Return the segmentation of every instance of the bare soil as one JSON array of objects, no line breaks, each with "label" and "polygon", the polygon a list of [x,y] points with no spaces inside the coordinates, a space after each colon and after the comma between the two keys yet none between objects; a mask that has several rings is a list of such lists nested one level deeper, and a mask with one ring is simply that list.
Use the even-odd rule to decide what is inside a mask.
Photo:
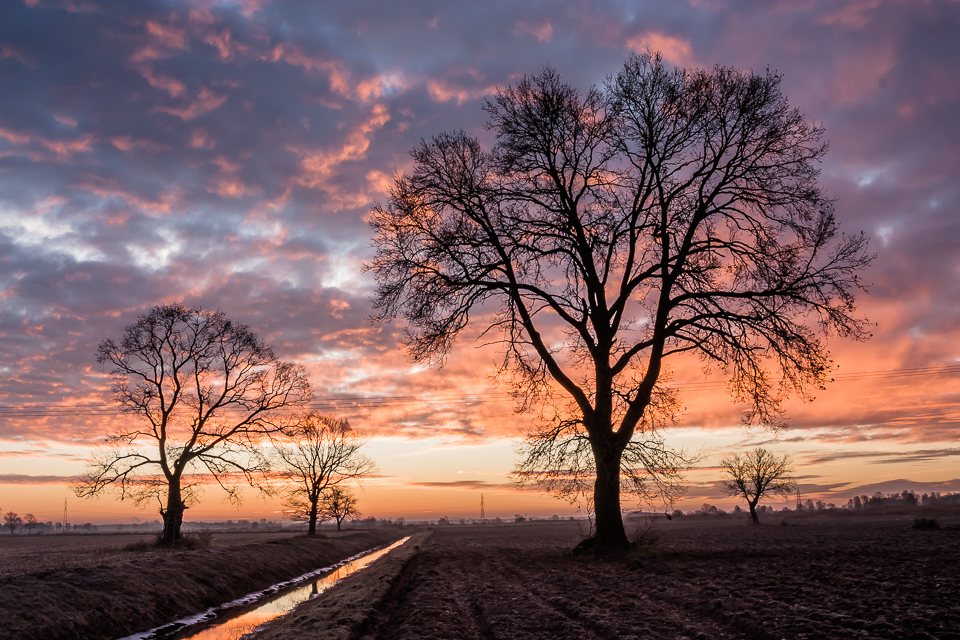
[{"label": "bare soil", "polygon": [[[775,514],[756,527],[734,516],[658,518],[651,529],[656,541],[623,560],[571,558],[570,551],[583,536],[583,523],[538,521],[515,525],[445,526],[414,536],[408,543],[267,627],[258,635],[265,640],[296,640],[319,637],[345,640],[602,638],[713,639],[875,638],[960,640],[960,516],[940,514],[941,530],[912,529],[914,514],[881,515]],[[411,533],[408,529],[354,533],[315,540],[286,536],[247,541],[220,535],[210,550],[170,553],[135,553],[95,546],[85,553],[88,565],[13,573],[0,581],[0,638],[109,638],[141,630],[205,608]]]},{"label": "bare soil", "polygon": [[126,548],[137,540],[137,536],[122,535],[86,536],[13,536],[0,538],[0,639],[37,640],[76,639],[94,640],[116,638],[158,626],[331,564],[362,551],[400,539],[405,533],[394,528],[323,535],[312,538],[287,534],[215,534],[209,549],[186,551],[131,551]]},{"label": "bare soil", "polygon": [[353,630],[352,636],[373,639],[510,639],[561,638],[713,639],[876,638],[960,640],[960,519],[943,519],[944,529],[927,532],[911,528],[913,517],[792,517],[784,527],[781,516],[768,517],[765,525],[752,526],[739,517],[686,517],[657,521],[658,543],[648,551],[617,562],[571,558],[568,551],[581,539],[576,523],[536,522],[514,526],[438,527],[432,537],[398,574],[374,615]]}]

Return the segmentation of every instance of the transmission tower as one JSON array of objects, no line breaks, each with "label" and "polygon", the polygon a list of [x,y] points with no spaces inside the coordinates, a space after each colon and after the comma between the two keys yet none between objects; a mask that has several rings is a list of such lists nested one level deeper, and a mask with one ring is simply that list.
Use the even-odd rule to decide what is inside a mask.
[{"label": "transmission tower", "polygon": [[63,521],[62,523],[63,531],[66,531],[68,525],[67,522],[67,500],[65,497],[64,504]]},{"label": "transmission tower", "polygon": [[797,485],[796,504],[796,509],[797,511],[801,511],[803,507],[802,506],[800,487],[798,483]]},{"label": "transmission tower", "polygon": [[480,517],[481,523],[485,523],[485,510],[483,494],[481,494],[480,507]]}]

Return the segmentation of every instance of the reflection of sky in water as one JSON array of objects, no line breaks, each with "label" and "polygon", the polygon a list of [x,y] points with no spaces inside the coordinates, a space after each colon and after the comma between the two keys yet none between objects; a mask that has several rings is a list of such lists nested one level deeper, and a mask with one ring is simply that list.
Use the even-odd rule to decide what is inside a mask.
[{"label": "reflection of sky in water", "polygon": [[405,542],[408,538],[404,538],[387,547],[371,553],[345,564],[327,575],[310,581],[302,586],[274,598],[253,610],[233,618],[227,619],[191,635],[180,636],[182,640],[235,640],[252,631],[258,626],[287,613],[297,605],[326,590],[332,586],[339,580],[367,566],[391,550]]}]

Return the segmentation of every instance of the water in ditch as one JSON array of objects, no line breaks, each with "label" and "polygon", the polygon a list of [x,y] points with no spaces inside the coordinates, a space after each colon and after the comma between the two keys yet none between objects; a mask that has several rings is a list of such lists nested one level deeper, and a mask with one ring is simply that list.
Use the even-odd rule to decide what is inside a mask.
[{"label": "water in ditch", "polygon": [[310,577],[281,584],[225,604],[206,613],[146,632],[126,637],[120,640],[236,640],[253,631],[259,626],[288,612],[299,604],[328,589],[341,579],[364,568],[393,549],[404,543],[409,538],[403,538],[387,547],[355,556],[336,566],[328,574],[323,568],[314,573],[324,572],[320,577]]}]

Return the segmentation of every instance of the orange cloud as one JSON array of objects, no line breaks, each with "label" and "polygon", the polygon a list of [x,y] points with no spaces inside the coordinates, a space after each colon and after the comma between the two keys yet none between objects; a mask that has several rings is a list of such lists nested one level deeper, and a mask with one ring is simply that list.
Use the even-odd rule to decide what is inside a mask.
[{"label": "orange cloud", "polygon": [[388,87],[403,88],[408,84],[401,74],[380,74],[358,80],[353,78],[342,60],[317,57],[305,53],[302,48],[286,44],[276,45],[263,59],[272,62],[283,62],[292,66],[300,67],[308,71],[315,71],[327,74],[331,91],[343,98],[353,100],[366,101],[380,97],[385,93]]},{"label": "orange cloud", "polygon": [[31,138],[28,135],[4,128],[0,128],[0,137],[4,138],[9,142],[13,144],[24,145],[30,142]]},{"label": "orange cloud", "polygon": [[[87,176],[79,181],[69,186],[74,189],[83,190],[104,199],[120,199],[136,209],[153,214],[165,214],[179,206],[181,196],[178,191],[166,191],[162,193],[159,200],[147,200],[130,191],[125,190],[119,186],[115,180],[97,176]],[[125,223],[126,216],[121,217],[107,218],[106,221],[112,224]]]},{"label": "orange cloud", "polygon": [[835,5],[832,11],[816,16],[816,22],[825,25],[837,25],[851,29],[861,29],[868,23],[871,17],[871,12],[883,4],[882,0],[854,0]]},{"label": "orange cloud", "polygon": [[40,139],[41,145],[55,154],[57,160],[64,161],[76,153],[88,152],[92,150],[92,146],[95,140],[93,134],[87,134],[81,138],[72,140],[56,140]]},{"label": "orange cloud", "polygon": [[5,43],[0,49],[0,60],[8,58],[14,59],[29,67],[35,67],[36,63],[25,53],[19,49]]},{"label": "orange cloud", "polygon": [[146,65],[141,65],[138,69],[141,76],[145,78],[152,87],[167,91],[171,97],[177,97],[184,93],[187,88],[184,83],[174,78],[157,74]]},{"label": "orange cloud", "polygon": [[149,140],[136,140],[129,136],[115,136],[110,139],[111,144],[119,150],[126,152],[136,149],[140,149],[154,153],[171,150],[169,146]]},{"label": "orange cloud", "polygon": [[386,105],[377,104],[372,109],[368,118],[348,132],[342,145],[335,150],[314,151],[292,147],[288,149],[301,156],[301,174],[295,178],[295,183],[310,188],[318,188],[326,191],[340,202],[350,201],[362,207],[368,200],[364,195],[339,193],[336,188],[328,186],[329,180],[339,166],[346,162],[364,159],[371,143],[371,134],[385,125],[391,119]]},{"label": "orange cloud", "polygon": [[204,129],[196,128],[192,130],[188,147],[200,149],[213,149],[215,146],[215,142]]},{"label": "orange cloud", "polygon": [[643,53],[647,51],[660,52],[666,60],[678,66],[689,67],[697,65],[692,46],[689,40],[656,32],[650,32],[631,37],[627,42],[628,48],[636,53]]}]

